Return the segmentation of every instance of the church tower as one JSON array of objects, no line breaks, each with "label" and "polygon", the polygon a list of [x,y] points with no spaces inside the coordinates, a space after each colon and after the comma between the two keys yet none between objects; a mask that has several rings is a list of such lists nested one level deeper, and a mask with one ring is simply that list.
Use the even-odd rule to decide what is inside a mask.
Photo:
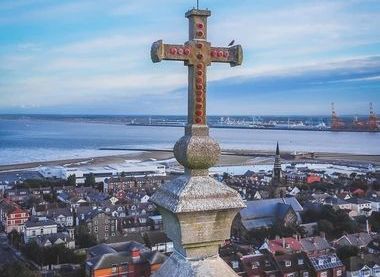
[{"label": "church tower", "polygon": [[273,170],[272,178],[272,182],[270,192],[271,197],[274,198],[285,197],[287,193],[287,189],[282,179],[282,175],[281,160],[279,146],[278,141],[277,143],[276,152]]},{"label": "church tower", "polygon": [[279,147],[279,143],[277,142],[276,152],[274,164],[272,179],[272,184],[276,186],[280,185],[282,177],[281,160]]}]

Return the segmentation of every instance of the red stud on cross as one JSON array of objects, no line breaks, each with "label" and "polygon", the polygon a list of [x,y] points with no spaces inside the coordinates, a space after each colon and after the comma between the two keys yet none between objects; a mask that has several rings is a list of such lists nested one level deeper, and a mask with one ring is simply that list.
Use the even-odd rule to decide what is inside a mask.
[{"label": "red stud on cross", "polygon": [[240,45],[229,47],[212,47],[207,40],[207,17],[211,15],[210,11],[194,9],[186,13],[190,25],[189,32],[189,39],[184,45],[168,44],[163,44],[162,40],[153,43],[151,50],[152,62],[159,62],[162,60],[170,60],[183,61],[188,68],[189,72],[189,83],[188,85],[190,98],[188,102],[190,106],[189,110],[188,119],[188,124],[207,124],[206,117],[206,93],[207,67],[213,62],[228,63],[232,66],[240,65],[242,61],[242,49]]}]

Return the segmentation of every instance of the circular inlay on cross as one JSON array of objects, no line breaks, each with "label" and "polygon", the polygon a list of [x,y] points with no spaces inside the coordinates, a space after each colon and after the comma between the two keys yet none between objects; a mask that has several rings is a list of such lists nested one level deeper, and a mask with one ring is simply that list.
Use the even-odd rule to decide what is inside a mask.
[{"label": "circular inlay on cross", "polygon": [[203,59],[203,54],[202,53],[199,53],[198,52],[197,57],[199,60]]},{"label": "circular inlay on cross", "polygon": [[198,76],[202,76],[203,75],[203,71],[202,70],[198,70],[197,73]]},{"label": "circular inlay on cross", "polygon": [[199,96],[196,98],[197,103],[198,102],[203,102],[203,98]]},{"label": "circular inlay on cross", "polygon": [[198,31],[197,34],[198,37],[203,37],[204,35],[203,31]]},{"label": "circular inlay on cross", "polygon": [[175,47],[171,47],[173,48],[170,48],[169,52],[170,50],[170,54],[174,55],[177,54],[177,49]]},{"label": "circular inlay on cross", "polygon": [[191,52],[192,51],[188,48],[185,48],[184,53],[185,55],[189,55]]},{"label": "circular inlay on cross", "polygon": [[194,113],[198,116],[202,116],[203,114],[204,113],[200,110],[198,110]]},{"label": "circular inlay on cross", "polygon": [[202,122],[202,118],[198,117],[195,119],[195,120],[197,124],[201,124]]},{"label": "circular inlay on cross", "polygon": [[197,64],[197,68],[199,69],[203,69],[203,64]]},{"label": "circular inlay on cross", "polygon": [[202,90],[203,88],[203,84],[199,84],[199,82],[196,86],[196,87],[198,90]]},{"label": "circular inlay on cross", "polygon": [[203,23],[198,23],[197,26],[198,29],[203,29],[204,27]]},{"label": "circular inlay on cross", "polygon": [[198,96],[202,96],[203,95],[203,91],[201,90],[197,90],[196,93]]}]

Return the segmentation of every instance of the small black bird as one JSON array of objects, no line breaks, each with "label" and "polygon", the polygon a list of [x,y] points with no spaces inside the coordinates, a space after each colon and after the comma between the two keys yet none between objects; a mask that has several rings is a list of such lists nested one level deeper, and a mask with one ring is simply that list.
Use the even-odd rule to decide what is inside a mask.
[{"label": "small black bird", "polygon": [[232,40],[229,44],[228,46],[230,46],[234,45],[235,41],[236,40]]}]

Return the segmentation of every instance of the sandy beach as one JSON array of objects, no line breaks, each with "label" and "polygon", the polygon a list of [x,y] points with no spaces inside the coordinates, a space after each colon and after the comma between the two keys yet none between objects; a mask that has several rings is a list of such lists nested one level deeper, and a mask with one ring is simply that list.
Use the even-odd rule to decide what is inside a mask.
[{"label": "sandy beach", "polygon": [[[97,157],[81,158],[35,162],[18,164],[0,165],[0,172],[17,170],[32,169],[41,166],[65,166],[69,167],[94,166],[101,166],[122,163],[126,161],[132,161],[136,160],[140,161],[157,160],[166,160],[174,158],[173,152],[170,150],[151,150],[131,152],[129,149],[127,154],[122,154]],[[267,164],[272,162],[273,156],[274,153],[265,151],[230,150],[222,150],[222,154],[218,164],[222,166],[231,165]],[[380,165],[380,155],[364,155],[325,153],[315,153],[315,159],[296,159],[288,152],[282,152],[282,158],[286,161],[294,161],[301,162],[305,161],[312,162],[338,162],[345,163],[368,164]]]}]

